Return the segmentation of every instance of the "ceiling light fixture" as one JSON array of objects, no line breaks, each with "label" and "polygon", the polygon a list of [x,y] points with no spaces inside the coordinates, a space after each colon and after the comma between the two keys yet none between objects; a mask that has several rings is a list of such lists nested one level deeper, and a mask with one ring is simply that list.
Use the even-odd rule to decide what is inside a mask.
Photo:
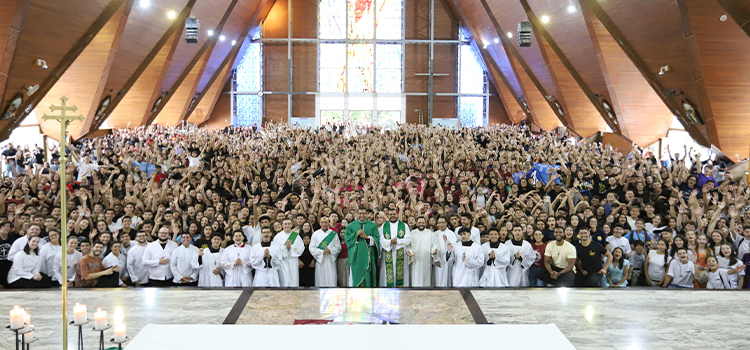
[{"label": "ceiling light fixture", "polygon": [[225,40],[225,36],[223,35],[222,34],[219,38],[220,41],[224,41]]},{"label": "ceiling light fixture", "polygon": [[513,37],[513,33],[511,32],[507,32],[507,36],[508,38],[512,38]]},{"label": "ceiling light fixture", "polygon": [[572,4],[567,7],[568,14],[569,13],[574,13],[576,11],[576,7]]},{"label": "ceiling light fixture", "polygon": [[541,21],[544,23],[548,23],[550,20],[549,16],[545,15],[544,14],[541,18]]},{"label": "ceiling light fixture", "polygon": [[150,5],[150,1],[148,0],[140,0],[139,4],[141,8],[148,8]]},{"label": "ceiling light fixture", "polygon": [[494,41],[494,43],[499,43],[499,38],[495,38]]},{"label": "ceiling light fixture", "polygon": [[214,33],[214,31],[209,29],[207,32],[207,34],[208,36],[212,36]]},{"label": "ceiling light fixture", "polygon": [[233,47],[236,43],[236,40],[232,40],[231,44]]},{"label": "ceiling light fixture", "polygon": [[170,11],[167,13],[167,17],[170,19],[175,19],[176,17],[176,12],[174,11]]}]

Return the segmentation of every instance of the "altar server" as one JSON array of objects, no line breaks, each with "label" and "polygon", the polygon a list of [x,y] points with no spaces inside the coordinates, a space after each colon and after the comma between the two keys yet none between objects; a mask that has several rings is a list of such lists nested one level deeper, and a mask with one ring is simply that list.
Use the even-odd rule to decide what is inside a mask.
[{"label": "altar server", "polygon": [[198,260],[199,256],[199,249],[192,244],[192,235],[188,232],[184,232],[181,236],[181,245],[173,251],[170,263],[171,270],[174,276],[173,282],[177,285],[184,286],[197,286],[198,282],[198,277],[200,269],[200,265]]},{"label": "altar server", "polygon": [[271,240],[272,230],[270,227],[264,227],[261,229],[259,242],[252,247],[251,260],[251,264],[255,271],[255,277],[253,283],[253,287],[279,287],[280,283],[278,269],[283,263],[282,253],[279,246],[273,245]]},{"label": "altar server", "polygon": [[329,219],[326,217],[321,217],[319,221],[321,228],[313,233],[309,247],[310,251],[317,263],[315,267],[315,287],[336,287],[337,283],[337,273],[336,258],[342,249],[340,241],[337,233],[329,228]]},{"label": "altar server", "polygon": [[222,287],[224,284],[220,262],[221,260],[221,256],[224,250],[221,246],[222,238],[220,234],[212,234],[210,241],[210,245],[199,247],[199,253],[198,262],[201,268],[199,273],[198,286],[201,287]]},{"label": "altar server", "polygon": [[499,240],[499,232],[495,229],[489,230],[489,237],[490,241],[482,245],[485,255],[488,259],[482,276],[480,280],[480,286],[485,287],[509,287],[506,271],[511,259],[510,249]]},{"label": "altar server", "polygon": [[453,265],[453,287],[475,287],[479,286],[479,270],[485,262],[485,255],[480,245],[471,239],[472,233],[470,227],[461,227],[458,232],[461,239],[461,243],[456,245],[448,244],[447,261]]},{"label": "altar server", "polygon": [[520,224],[512,227],[513,238],[504,243],[509,248],[510,256],[510,265],[507,271],[507,275],[509,286],[514,287],[523,287],[528,286],[528,280],[529,270],[536,258],[536,254],[529,242],[523,239],[523,230]]},{"label": "altar server", "polygon": [[232,236],[234,244],[226,247],[223,252],[220,259],[221,265],[225,272],[225,287],[251,287],[253,283],[251,272],[252,268],[250,264],[251,261],[250,256],[252,251],[251,247],[245,243],[246,239],[242,231],[235,231]]}]

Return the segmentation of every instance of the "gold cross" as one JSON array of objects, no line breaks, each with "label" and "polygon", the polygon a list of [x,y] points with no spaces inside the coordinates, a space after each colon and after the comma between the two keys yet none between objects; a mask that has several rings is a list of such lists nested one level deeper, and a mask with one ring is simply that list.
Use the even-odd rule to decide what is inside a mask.
[{"label": "gold cross", "polygon": [[67,106],[66,103],[68,99],[66,96],[61,97],[62,105],[60,106],[51,105],[50,108],[51,111],[61,111],[61,115],[57,116],[51,116],[44,114],[42,117],[43,120],[56,120],[62,123],[66,123],[67,124],[72,121],[78,120],[83,121],[84,119],[83,115],[74,116],[70,116],[66,115],[66,111],[77,112],[77,106]]}]

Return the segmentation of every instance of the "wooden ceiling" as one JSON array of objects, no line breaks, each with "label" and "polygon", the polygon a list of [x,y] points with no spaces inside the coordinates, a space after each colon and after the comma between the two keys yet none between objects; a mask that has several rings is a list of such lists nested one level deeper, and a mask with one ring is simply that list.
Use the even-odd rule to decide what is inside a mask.
[{"label": "wooden ceiling", "polygon": [[[444,6],[455,14],[482,60],[508,117],[516,123],[526,119],[544,130],[564,125],[584,137],[609,127],[617,134],[644,147],[666,136],[675,115],[697,142],[720,149],[726,156],[750,157],[750,138],[748,116],[750,81],[750,0],[436,0],[436,6]],[[25,102],[12,118],[0,121],[0,138],[6,138],[31,109],[40,117],[64,93],[88,120],[71,128],[73,138],[98,130],[105,120],[112,127],[189,122],[199,124],[207,120],[247,43],[249,30],[265,19],[268,35],[287,36],[285,19],[267,16],[274,0],[154,0],[149,7],[140,7],[140,0],[17,0],[0,2],[0,104],[3,109],[14,96],[22,94]],[[185,43],[184,19],[188,16],[199,18],[202,27],[198,44]],[[532,21],[532,47],[518,47],[516,27],[520,21]],[[700,123],[690,122],[682,103],[689,102],[698,112]],[[417,18],[426,0],[407,6],[411,18]],[[110,106],[97,116],[98,106],[107,95],[111,98]],[[25,94],[27,86],[40,85],[39,91],[31,97]],[[42,130],[55,138],[55,128],[43,122]],[[610,118],[603,106],[605,100],[613,107],[614,119]],[[36,59],[46,60],[47,71],[36,65]],[[424,30],[421,19],[419,27],[406,26],[420,33]],[[173,20],[165,16],[170,10],[178,14]],[[663,66],[669,66],[669,71],[658,75]],[[151,109],[161,97],[161,101],[153,114]]]}]

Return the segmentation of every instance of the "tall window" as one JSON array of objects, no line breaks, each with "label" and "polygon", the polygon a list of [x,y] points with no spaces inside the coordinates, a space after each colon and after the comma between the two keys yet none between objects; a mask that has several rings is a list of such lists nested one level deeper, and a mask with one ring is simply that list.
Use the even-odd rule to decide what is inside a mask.
[{"label": "tall window", "polygon": [[462,31],[460,31],[461,40],[465,44],[461,44],[458,53],[458,92],[459,90],[458,116],[462,126],[471,127],[484,125],[484,119],[487,101],[487,78],[484,71],[471,47],[465,39]]},{"label": "tall window", "polygon": [[403,46],[400,42],[403,38],[403,0],[319,0],[319,90],[321,94],[318,108],[321,124],[333,122],[379,123],[385,120],[400,121],[402,109],[403,75]]},{"label": "tall window", "polygon": [[[260,125],[263,115],[263,103],[262,90],[263,92],[262,75],[262,44],[258,41],[247,44],[247,49],[235,72],[233,83],[233,91],[236,92],[232,95],[233,115],[232,125],[239,126]],[[260,36],[260,31],[254,39],[257,40]]]}]

